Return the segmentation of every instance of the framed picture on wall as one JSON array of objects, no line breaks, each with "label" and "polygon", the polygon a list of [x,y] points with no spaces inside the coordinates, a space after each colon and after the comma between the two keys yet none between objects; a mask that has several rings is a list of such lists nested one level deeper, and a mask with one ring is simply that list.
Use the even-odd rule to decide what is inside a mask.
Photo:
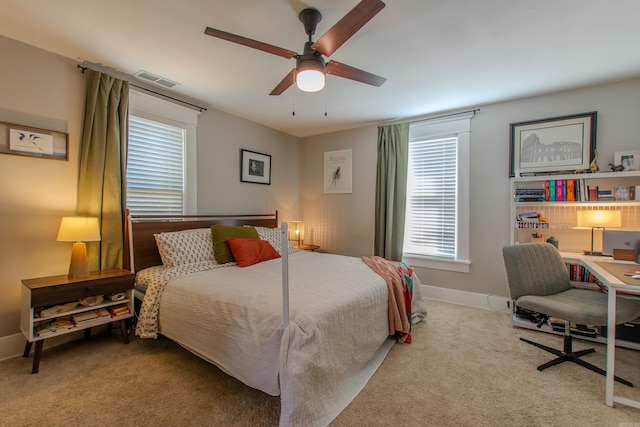
[{"label": "framed picture on wall", "polygon": [[352,193],[352,149],[347,149],[343,150],[324,152],[324,193]]},{"label": "framed picture on wall", "polygon": [[596,146],[596,125],[597,111],[579,114],[514,123],[510,124],[510,177],[551,173],[556,172],[570,172],[589,169]]},{"label": "framed picture on wall", "polygon": [[271,179],[271,157],[270,155],[247,150],[241,149],[241,182],[253,183],[270,185]]},{"label": "framed picture on wall", "polygon": [[66,133],[8,123],[0,122],[0,152],[2,153],[60,160],[68,160],[68,134]]}]

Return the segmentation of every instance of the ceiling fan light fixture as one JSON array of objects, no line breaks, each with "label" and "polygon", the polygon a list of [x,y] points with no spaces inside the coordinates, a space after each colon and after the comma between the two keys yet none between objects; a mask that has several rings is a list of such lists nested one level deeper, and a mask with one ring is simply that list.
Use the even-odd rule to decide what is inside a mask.
[{"label": "ceiling fan light fixture", "polygon": [[299,89],[306,92],[316,92],[322,90],[325,85],[325,65],[323,59],[316,55],[306,52],[298,58],[296,70],[296,84]]},{"label": "ceiling fan light fixture", "polygon": [[308,92],[315,92],[319,91],[323,89],[325,85],[325,74],[317,70],[307,69],[308,70],[299,71],[297,74],[296,83],[298,88],[303,91]]}]

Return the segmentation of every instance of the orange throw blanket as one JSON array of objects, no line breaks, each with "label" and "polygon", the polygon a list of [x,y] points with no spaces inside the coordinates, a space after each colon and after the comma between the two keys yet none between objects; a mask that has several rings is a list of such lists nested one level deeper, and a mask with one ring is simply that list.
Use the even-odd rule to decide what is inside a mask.
[{"label": "orange throw blanket", "polygon": [[393,337],[397,342],[404,343],[411,343],[411,317],[412,295],[412,270],[406,264],[390,261],[378,256],[371,257],[362,257],[362,259],[371,269],[382,277],[387,284],[389,292],[388,305],[389,329],[389,335]]}]

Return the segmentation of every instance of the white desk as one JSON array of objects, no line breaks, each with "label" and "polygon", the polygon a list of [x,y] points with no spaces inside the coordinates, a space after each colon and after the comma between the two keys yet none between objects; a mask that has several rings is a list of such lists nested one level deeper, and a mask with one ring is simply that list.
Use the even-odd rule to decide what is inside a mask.
[{"label": "white desk", "polygon": [[[580,254],[570,253],[562,253],[563,258],[568,261],[579,262],[599,279],[608,289],[608,313],[607,336],[607,354],[605,402],[608,406],[613,406],[615,402],[640,409],[640,401],[630,399],[614,395],[614,385],[616,338],[616,327],[615,323],[617,294],[621,291],[640,295],[640,285],[630,285],[626,284],[597,264],[596,261],[614,262],[611,257],[588,256]],[[636,264],[624,261],[614,261],[629,264],[631,269]]]}]

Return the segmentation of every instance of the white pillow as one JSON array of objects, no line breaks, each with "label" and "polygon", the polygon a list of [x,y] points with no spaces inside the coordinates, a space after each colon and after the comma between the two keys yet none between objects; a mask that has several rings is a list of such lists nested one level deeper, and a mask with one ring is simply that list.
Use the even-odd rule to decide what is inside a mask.
[{"label": "white pillow", "polygon": [[167,232],[154,235],[163,264],[167,267],[172,267],[204,261],[215,261],[213,245],[213,241],[210,228],[202,228],[200,229],[193,229],[174,232]]},{"label": "white pillow", "polygon": [[[275,248],[278,253],[282,254],[281,245],[281,233],[282,229],[280,228],[254,227],[258,233],[261,240],[267,240]],[[289,241],[287,241],[288,253],[290,254],[295,252],[295,250]]]}]

